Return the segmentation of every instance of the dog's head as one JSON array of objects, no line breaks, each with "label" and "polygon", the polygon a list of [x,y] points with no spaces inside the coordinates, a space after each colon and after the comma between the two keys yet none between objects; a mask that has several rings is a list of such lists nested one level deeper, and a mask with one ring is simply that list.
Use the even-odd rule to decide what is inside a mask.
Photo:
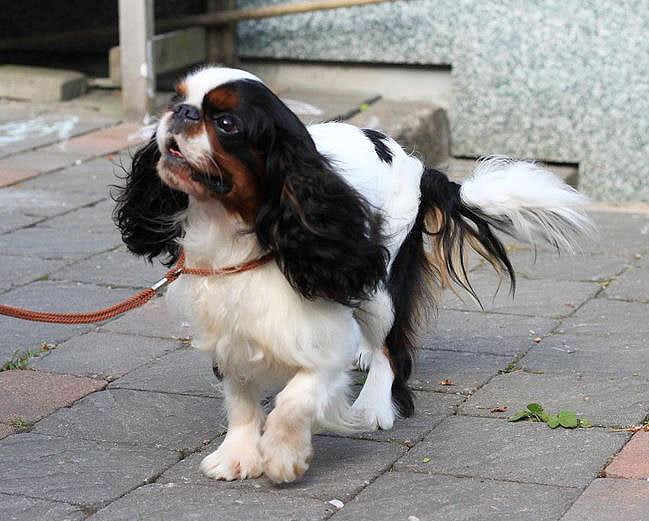
[{"label": "dog's head", "polygon": [[380,219],[363,198],[337,174],[328,159],[318,152],[309,132],[293,112],[255,76],[240,70],[211,67],[190,74],[177,85],[175,97],[160,120],[154,139],[135,155],[132,170],[117,200],[116,220],[126,244],[134,253],[152,258],[167,253],[172,263],[178,255],[177,239],[183,234],[182,226],[173,217],[187,207],[190,200],[202,205],[222,205],[230,217],[255,234],[262,247],[274,253],[288,280],[306,297],[322,296],[348,304],[367,295],[385,275],[386,253],[381,240]]}]

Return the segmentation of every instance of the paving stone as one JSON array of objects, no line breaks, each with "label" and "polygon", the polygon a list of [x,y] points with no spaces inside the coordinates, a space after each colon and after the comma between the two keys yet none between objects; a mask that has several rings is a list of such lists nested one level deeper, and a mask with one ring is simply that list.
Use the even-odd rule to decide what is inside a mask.
[{"label": "paving stone", "polygon": [[538,345],[534,345],[518,365],[531,372],[545,371],[550,373],[631,376],[640,376],[649,377],[649,345],[646,340],[646,336],[626,333],[603,338],[595,335],[560,334],[552,335],[543,339]]},{"label": "paving stone", "polygon": [[181,349],[160,358],[134,371],[110,384],[110,388],[119,388],[162,392],[197,396],[222,397],[222,391],[219,382],[213,373],[211,360],[205,353],[192,349]]},{"label": "paving stone", "polygon": [[596,479],[591,483],[563,517],[560,521],[608,521],[612,520],[649,521],[649,483],[643,481],[616,479]]},{"label": "paving stone", "polygon": [[530,521],[558,519],[580,493],[578,489],[460,477],[419,474],[403,472],[389,472],[379,477],[331,519],[338,521],[380,521],[407,520],[412,516],[423,521],[441,520],[464,521]]},{"label": "paving stone", "polygon": [[199,469],[199,464],[204,457],[218,448],[222,439],[217,440],[202,450],[177,464],[160,477],[159,482],[208,486],[213,489],[229,488],[277,492],[285,496],[309,496],[326,501],[337,499],[346,502],[393,464],[407,450],[405,446],[395,444],[326,436],[315,436],[313,440],[314,446],[314,456],[310,467],[304,477],[294,483],[277,487],[265,477],[231,483],[214,481],[204,476]]},{"label": "paving stone", "polygon": [[[113,289],[77,283],[42,281],[8,291],[2,295],[2,303],[36,310],[64,312],[84,311],[102,308],[115,303],[131,295],[132,290]],[[90,330],[93,326],[83,325],[52,324],[32,322],[5,317],[0,317],[0,359],[6,360],[18,349],[24,350],[38,347],[42,343],[60,343],[74,336]]]},{"label": "paving stone", "polygon": [[114,248],[122,243],[117,233],[67,233],[60,235],[56,243],[52,244],[53,236],[57,236],[51,228],[38,226],[22,229],[0,236],[0,252],[10,255],[35,256],[50,259],[66,259],[73,260],[83,258],[93,254],[109,250]]},{"label": "paving stone", "polygon": [[564,254],[558,255],[554,252],[538,251],[535,258],[535,253],[531,250],[525,251],[519,250],[509,253],[509,256],[517,276],[529,279],[544,279],[589,282],[594,282],[607,280],[616,275],[631,264],[630,256],[600,255],[576,254],[577,255]]},{"label": "paving stone", "polygon": [[611,432],[600,429],[549,429],[545,424],[533,423],[511,423],[500,419],[465,417],[458,416],[446,419],[394,465],[397,470],[410,470],[433,474],[437,473],[521,482],[573,487],[585,487],[604,466],[610,456],[621,448],[629,436],[624,432]]},{"label": "paving stone", "polygon": [[0,423],[0,439],[4,438],[14,433],[14,429],[9,425],[3,424]]},{"label": "paving stone", "polygon": [[104,387],[106,383],[90,379],[24,370],[10,370],[0,372],[0,421],[7,423],[16,418],[24,419],[29,422],[34,422],[60,408],[68,406],[86,395]]},{"label": "paving stone", "polygon": [[[422,350],[418,354],[412,378],[409,383],[414,389],[433,390],[454,393],[466,393],[474,390],[482,385],[497,373],[498,369],[504,369],[511,360],[511,357],[462,352]],[[454,385],[443,385],[438,382],[450,379]]]},{"label": "paving stone", "polygon": [[0,188],[18,183],[19,182],[39,175],[41,173],[33,169],[18,168],[12,165],[4,165],[0,162]]},{"label": "paving stone", "polygon": [[158,298],[148,302],[144,307],[133,310],[126,314],[102,326],[102,330],[139,335],[166,338],[187,338],[191,334],[187,323],[182,320],[178,315],[168,308],[168,304],[166,300],[162,298]]},{"label": "paving stone", "polygon": [[[610,377],[562,374],[534,374],[521,371],[516,371],[497,376],[468,399],[460,408],[460,413],[476,416],[506,417],[523,408],[531,402],[540,403],[547,411],[556,413],[564,409],[571,410],[594,425],[609,426],[626,426],[641,423],[649,410],[649,377]],[[497,406],[508,406],[508,411],[492,414],[489,410]]]},{"label": "paving stone", "polygon": [[34,368],[51,372],[96,377],[109,377],[113,379],[123,375],[142,365],[179,347],[178,342],[162,339],[155,339],[148,337],[125,335],[103,332],[90,332],[90,333],[70,339],[37,359],[30,365]]},{"label": "paving stone", "polygon": [[33,189],[53,189],[70,193],[79,193],[90,194],[94,196],[109,197],[111,190],[111,185],[119,185],[124,183],[118,176],[123,176],[124,173],[119,166],[119,156],[113,155],[94,159],[70,166],[59,171],[47,174],[21,183],[21,187]]},{"label": "paving stone", "polygon": [[112,214],[115,204],[111,201],[105,200],[89,206],[83,207],[67,213],[63,215],[51,218],[39,224],[39,227],[48,228],[55,230],[63,236],[71,235],[76,233],[83,234],[91,233],[112,234],[119,233],[112,219]]},{"label": "paving stone", "polygon": [[649,214],[610,212],[589,212],[597,226],[596,240],[586,243],[583,247],[584,251],[592,253],[607,253],[614,252],[618,255],[627,254],[635,254],[649,251],[649,243],[647,239],[649,232]]},{"label": "paving stone", "polygon": [[13,230],[34,224],[45,219],[42,216],[28,215],[22,212],[0,208],[0,234],[4,234]]},{"label": "paving stone", "polygon": [[[631,267],[623,274],[611,283],[604,292],[607,297],[617,299],[635,301],[649,303],[649,267]],[[646,312],[649,313],[649,307]]]},{"label": "paving stone", "polygon": [[65,261],[61,260],[46,260],[35,257],[8,256],[0,255],[0,290],[5,290],[15,286],[23,285],[42,278],[52,272],[66,265]]},{"label": "paving stone", "polygon": [[134,256],[124,248],[118,249],[99,254],[59,270],[52,274],[50,278],[54,280],[61,280],[76,281],[99,284],[107,284],[111,286],[121,286],[138,288],[149,287],[162,278],[168,269],[156,262],[152,265],[143,258]]},{"label": "paving stone", "polygon": [[0,492],[60,501],[83,505],[97,506],[114,499],[151,480],[179,459],[177,453],[157,448],[129,446],[76,439],[68,436],[61,438],[29,433],[7,437],[0,442]]},{"label": "paving stone", "polygon": [[648,308],[645,304],[619,301],[597,298],[588,302],[573,315],[563,322],[558,332],[564,333],[596,335],[602,337],[618,337],[631,338],[635,335],[646,338],[649,333],[649,323],[646,319],[648,315]]},{"label": "paving stone", "polygon": [[423,339],[422,343],[424,348],[482,353],[502,355],[514,355],[529,348],[532,344],[531,339],[540,336],[545,336],[559,323],[554,320],[537,317],[524,317],[501,314],[450,310],[441,309],[437,320]]},{"label": "paving stone", "polygon": [[63,146],[55,145],[59,148],[69,153],[85,155],[86,156],[99,156],[109,154],[128,147],[135,147],[147,140],[141,136],[141,126],[133,123],[122,123],[115,126],[91,132],[79,137],[72,138],[64,142]]},{"label": "paving stone", "polygon": [[605,469],[604,476],[610,478],[642,479],[649,482],[649,431],[640,430],[636,432],[622,450]]},{"label": "paving stone", "polygon": [[222,402],[211,398],[183,396],[179,395],[115,389],[96,393],[77,403],[74,407],[60,410],[37,424],[34,432],[44,434],[94,440],[164,447],[181,450],[198,448],[205,440],[211,440],[224,431],[224,413]]},{"label": "paving stone", "polygon": [[0,208],[5,212],[17,212],[28,216],[41,217],[49,217],[63,213],[98,201],[100,197],[96,195],[92,195],[80,193],[68,193],[49,189],[25,189],[18,186],[12,186],[0,190]]},{"label": "paving stone", "polygon": [[[562,281],[520,279],[517,284],[514,299],[509,292],[507,284],[503,282],[497,294],[499,281],[496,275],[489,273],[475,272],[470,278],[473,287],[480,298],[485,310],[498,312],[545,317],[561,317],[569,315],[577,307],[587,300],[593,297],[600,288],[598,284]],[[464,302],[451,292],[444,292],[444,307],[455,309],[476,310],[477,305],[471,302],[469,298],[463,296]]]},{"label": "paving stone", "polygon": [[10,495],[0,494],[0,519],[7,521],[25,521],[36,520],[59,521],[79,521],[85,518],[84,513],[76,506],[63,503]]},{"label": "paving stone", "polygon": [[66,154],[57,153],[56,151],[43,151],[43,149],[36,150],[27,152],[1,159],[0,160],[0,171],[5,168],[12,168],[24,171],[30,171],[39,174],[57,170],[73,164],[77,158]]},{"label": "paving stone", "polygon": [[195,520],[228,521],[239,519],[273,521],[320,521],[332,514],[336,507],[315,499],[286,496],[279,497],[266,493],[222,487],[197,487],[189,485],[161,484],[152,484],[138,489],[101,510],[88,519],[95,521],[131,521],[139,519],[146,520]]},{"label": "paving stone", "polygon": [[423,391],[415,391],[415,415],[409,418],[396,418],[393,429],[362,433],[355,433],[347,436],[378,441],[384,441],[410,444],[419,440],[445,418],[455,413],[457,406],[466,398],[461,395]]}]

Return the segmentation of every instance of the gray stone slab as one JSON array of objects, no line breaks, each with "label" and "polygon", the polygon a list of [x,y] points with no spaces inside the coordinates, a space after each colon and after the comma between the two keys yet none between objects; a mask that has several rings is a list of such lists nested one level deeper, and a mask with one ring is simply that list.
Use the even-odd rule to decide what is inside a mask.
[{"label": "gray stone slab", "polygon": [[218,400],[202,397],[193,397],[170,394],[125,390],[108,390],[95,393],[79,401],[71,408],[61,409],[36,425],[34,432],[44,434],[92,440],[135,444],[183,450],[195,450],[206,440],[211,440],[224,431],[224,413],[222,403]]},{"label": "gray stone slab", "polygon": [[560,521],[599,521],[620,520],[649,521],[649,484],[644,480],[616,479],[596,479],[591,483],[563,517]]},{"label": "gray stone slab", "polygon": [[389,472],[378,478],[332,518],[338,521],[381,521],[406,520],[412,516],[423,521],[443,520],[462,521],[521,521],[557,520],[579,494],[578,489],[541,485],[449,476],[419,474],[404,472]]},{"label": "gray stone slab", "polygon": [[52,272],[65,266],[66,262],[61,260],[46,260],[34,257],[6,256],[0,255],[0,290],[5,290],[16,286],[20,286],[36,280],[41,279]]},{"label": "gray stone slab", "polygon": [[[610,298],[631,301],[636,301],[645,303],[649,303],[649,267],[631,267],[608,286],[605,291],[605,295]],[[649,315],[649,306],[647,312]]]},{"label": "gray stone slab", "polygon": [[314,446],[314,455],[311,464],[304,477],[294,483],[277,487],[264,477],[254,480],[247,480],[231,483],[214,481],[204,476],[198,468],[202,458],[217,448],[222,440],[217,440],[203,450],[180,462],[160,477],[159,482],[208,486],[217,490],[227,488],[277,492],[284,496],[307,496],[326,501],[337,499],[347,502],[365,486],[389,468],[407,449],[403,446],[395,444],[326,436],[315,436],[313,440]]},{"label": "gray stone slab", "polygon": [[111,388],[116,388],[163,392],[195,396],[222,397],[222,389],[212,370],[212,360],[205,354],[193,349],[180,349],[158,359],[140,368],[117,380],[110,385]]},{"label": "gray stone slab", "polygon": [[108,234],[115,234],[118,232],[112,218],[112,213],[115,206],[114,202],[110,200],[104,200],[95,204],[77,209],[60,216],[54,217],[45,221],[38,226],[54,230],[57,233],[67,236],[74,234],[93,234],[97,233]]},{"label": "gray stone slab", "polygon": [[42,216],[28,215],[20,211],[2,208],[0,211],[0,234],[2,234],[27,226],[34,224],[45,219]]},{"label": "gray stone slab", "polygon": [[226,521],[263,519],[265,521],[320,521],[331,515],[336,508],[319,500],[306,498],[274,495],[247,490],[213,487],[197,487],[189,485],[163,484],[153,484],[138,489],[101,510],[88,519],[95,521],[172,520],[182,521],[195,520]]},{"label": "gray stone slab", "polygon": [[[2,295],[2,303],[43,311],[69,312],[84,311],[102,308],[120,301],[130,295],[131,291],[120,289],[113,289],[84,284],[42,281],[8,291]],[[57,344],[91,329],[91,325],[71,325],[30,322],[6,317],[0,317],[0,355],[3,359],[8,358],[16,349],[30,349],[38,346],[44,342]]]},{"label": "gray stone slab", "polygon": [[46,151],[36,150],[27,152],[0,159],[0,168],[15,169],[25,171],[32,171],[42,173],[53,171],[72,165],[77,160],[76,156],[58,153],[50,150]]},{"label": "gray stone slab", "polygon": [[595,335],[608,338],[615,337],[633,338],[634,334],[641,338],[646,338],[649,332],[648,310],[646,304],[618,301],[601,298],[597,298],[588,302],[572,316],[565,320],[557,331],[562,333]]},{"label": "gray stone slab", "polygon": [[[470,280],[486,311],[555,318],[566,316],[573,312],[575,308],[594,296],[600,288],[598,284],[578,282],[518,279],[515,296],[510,295],[508,286],[504,281],[498,291],[499,280],[496,275],[490,273],[476,272],[471,274]],[[478,306],[473,303],[467,295],[460,293],[463,299],[450,292],[446,291],[443,298],[444,307],[455,309],[475,310]]]},{"label": "gray stone slab", "polygon": [[[641,423],[649,410],[649,377],[609,377],[572,374],[534,374],[521,371],[516,371],[497,376],[468,399],[460,408],[460,413],[478,416],[506,417],[523,408],[530,403],[540,403],[547,411],[556,413],[564,409],[574,411],[578,416],[586,419],[594,425],[624,427]],[[500,413],[491,413],[489,410],[497,406],[508,406],[508,411]]]},{"label": "gray stone slab", "polygon": [[189,337],[190,331],[186,322],[172,310],[170,310],[167,301],[163,298],[156,298],[140,308],[133,310],[126,314],[102,326],[102,330],[138,335],[149,336],[164,338],[184,339]]},{"label": "gray stone slab", "polygon": [[22,229],[0,236],[0,251],[10,255],[33,256],[49,259],[75,260],[112,249],[121,244],[121,240],[116,233],[68,233],[62,236],[56,233],[50,228],[38,226]]},{"label": "gray stone slab", "polygon": [[362,128],[372,128],[383,132],[394,139],[409,152],[415,152],[425,159],[426,164],[436,164],[448,157],[450,153],[450,131],[448,119],[445,109],[435,105],[424,103],[393,101],[381,99],[350,119],[349,123]]},{"label": "gray stone slab", "polygon": [[[418,354],[412,378],[409,383],[415,389],[433,390],[454,393],[470,393],[493,377],[500,369],[504,369],[511,360],[511,357],[464,352],[421,350]],[[439,383],[449,379],[454,385],[443,385]]]},{"label": "gray stone slab", "polygon": [[[630,265],[631,261],[629,256],[622,256],[594,254],[578,254],[574,255],[566,254],[557,255],[556,253],[539,250],[536,255],[532,250],[518,250],[508,254],[517,276],[529,279],[543,279],[588,282],[606,281],[620,273],[624,269]],[[616,253],[613,248],[610,253]]]},{"label": "gray stone slab", "polygon": [[438,473],[522,482],[574,487],[584,487],[598,474],[610,457],[620,449],[628,438],[628,433],[611,432],[600,429],[552,429],[537,423],[511,423],[504,420],[458,416],[449,418],[443,422],[394,465],[397,470],[410,470],[433,474]]},{"label": "gray stone slab", "polygon": [[317,90],[304,90],[290,89],[277,92],[279,96],[298,117],[306,124],[316,123],[335,120],[344,120],[361,110],[361,105],[370,103],[379,97],[375,93],[341,92],[325,92]]},{"label": "gray stone slab", "polygon": [[19,186],[34,189],[54,189],[66,192],[77,192],[106,197],[110,196],[110,185],[124,183],[118,176],[123,176],[124,172],[119,166],[119,156],[114,155],[90,160],[77,165],[71,166],[57,172],[24,181]]},{"label": "gray stone slab", "polygon": [[85,514],[76,506],[63,503],[10,495],[0,494],[0,518],[6,521],[27,521],[36,520],[59,521],[80,521],[85,518]]},{"label": "gray stone slab", "polygon": [[17,186],[4,188],[0,192],[0,207],[6,212],[12,211],[24,214],[28,216],[43,217],[49,217],[63,213],[98,201],[102,196],[79,193],[72,193],[48,189],[26,189]]},{"label": "gray stone slab", "polygon": [[453,394],[423,391],[415,391],[415,414],[409,418],[397,418],[392,429],[363,433],[355,433],[347,436],[363,439],[401,443],[408,445],[419,440],[445,418],[455,413],[459,404],[464,400],[464,396]]},{"label": "gray stone slab", "polygon": [[117,444],[101,443],[68,437],[60,438],[29,433],[7,437],[0,442],[0,491],[9,494],[21,494],[35,498],[55,500],[83,505],[99,505],[117,498],[152,479],[178,460],[177,453],[156,448],[132,447]]},{"label": "gray stone slab", "polygon": [[71,99],[83,95],[86,90],[86,76],[76,71],[17,65],[1,65],[0,70],[0,83],[2,87],[0,91],[0,97],[23,99],[39,102],[53,102]]},{"label": "gray stone slab", "polygon": [[584,245],[584,251],[594,253],[613,253],[617,255],[633,255],[649,251],[649,214],[594,211],[589,213],[597,225],[596,240]]},{"label": "gray stone slab", "polygon": [[60,373],[113,379],[119,377],[156,358],[179,348],[179,343],[174,341],[140,336],[125,335],[103,332],[91,332],[84,335],[75,337],[65,342],[36,360],[31,366],[37,369]]},{"label": "gray stone slab", "polygon": [[619,376],[649,376],[649,346],[644,335],[623,334],[606,337],[587,335],[560,334],[544,338],[542,342],[532,348],[525,357],[517,365],[531,372],[543,371],[551,373],[572,374],[576,373],[596,375]]},{"label": "gray stone slab", "polygon": [[474,352],[479,353],[503,355],[514,355],[529,348],[533,344],[531,340],[539,336],[545,336],[559,323],[555,320],[539,317],[525,317],[501,314],[441,309],[437,319],[422,340],[423,347],[433,349]]},{"label": "gray stone slab", "polygon": [[77,281],[119,287],[127,287],[140,288],[149,287],[162,278],[168,269],[157,262],[150,264],[143,258],[137,257],[129,252],[124,247],[111,251],[99,254],[66,267],[51,274],[50,279],[55,280]]}]

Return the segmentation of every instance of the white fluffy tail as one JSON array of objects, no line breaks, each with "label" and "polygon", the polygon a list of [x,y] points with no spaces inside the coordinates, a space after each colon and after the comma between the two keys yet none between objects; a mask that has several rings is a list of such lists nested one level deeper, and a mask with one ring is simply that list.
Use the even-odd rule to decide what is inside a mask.
[{"label": "white fluffy tail", "polygon": [[581,235],[591,235],[595,228],[591,220],[587,217],[582,208],[588,203],[588,199],[557,177],[534,162],[516,161],[500,156],[490,156],[479,161],[471,177],[462,184],[460,194],[462,201],[468,206],[478,210],[490,220],[494,226],[526,242],[535,243],[541,240],[549,243],[559,249],[573,251],[576,238]]}]

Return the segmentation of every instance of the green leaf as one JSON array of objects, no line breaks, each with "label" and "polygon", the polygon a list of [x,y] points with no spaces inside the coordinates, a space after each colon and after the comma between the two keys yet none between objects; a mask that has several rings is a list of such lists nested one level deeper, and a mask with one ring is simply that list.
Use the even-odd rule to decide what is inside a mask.
[{"label": "green leaf", "polygon": [[588,428],[592,427],[592,425],[588,420],[582,419],[578,419],[579,425],[577,425],[581,428]]},{"label": "green leaf", "polygon": [[543,414],[544,413],[544,409],[543,408],[540,404],[536,403],[531,403],[527,405],[527,410],[531,413],[539,416]]},{"label": "green leaf", "polygon": [[508,418],[508,421],[513,422],[515,422],[530,417],[530,412],[527,410],[520,410]]},{"label": "green leaf", "polygon": [[559,411],[558,418],[559,422],[562,427],[567,428],[575,428],[580,424],[575,413],[571,411]]},{"label": "green leaf", "polygon": [[369,104],[367,103],[361,103],[359,106],[359,111],[362,112],[367,111],[369,108]]},{"label": "green leaf", "polygon": [[557,428],[560,424],[559,420],[557,415],[551,415],[546,422],[548,426],[552,429],[553,429]]}]

